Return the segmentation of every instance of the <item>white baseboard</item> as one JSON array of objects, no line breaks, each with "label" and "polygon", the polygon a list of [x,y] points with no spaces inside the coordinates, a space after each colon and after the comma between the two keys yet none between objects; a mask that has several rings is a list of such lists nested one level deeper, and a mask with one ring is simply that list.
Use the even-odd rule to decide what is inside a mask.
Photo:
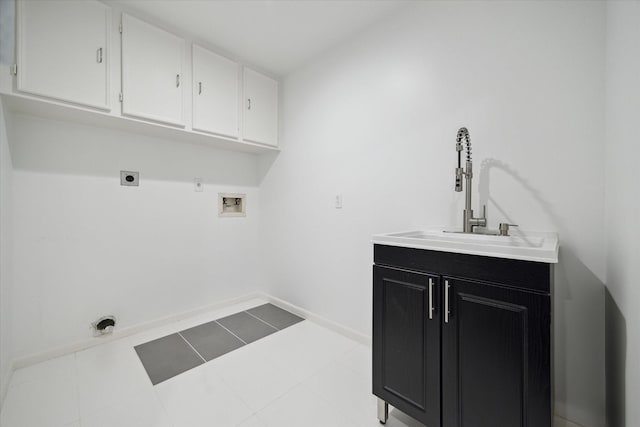
[{"label": "white baseboard", "polygon": [[370,336],[366,335],[342,325],[338,323],[280,299],[264,293],[259,293],[261,297],[267,300],[273,304],[281,308],[289,311],[308,320],[310,320],[349,338],[366,345],[371,345],[372,340]]},{"label": "white baseboard", "polygon": [[239,297],[232,298],[213,304],[148,322],[117,330],[112,335],[92,338],[67,345],[57,347],[53,349],[19,358],[13,361],[13,370],[23,368],[28,366],[89,348],[141,332],[204,313],[243,302],[255,298],[262,298],[301,317],[312,321],[365,345],[371,345],[371,337],[344,326],[314,313],[262,292],[255,291]]},{"label": "white baseboard", "polygon": [[13,361],[13,369],[20,369],[28,366],[89,348],[122,338],[131,335],[165,325],[174,322],[186,319],[190,317],[256,298],[266,298],[262,292],[252,292],[251,293],[238,297],[227,299],[220,302],[148,322],[143,323],[114,331],[114,333],[107,336],[97,337],[67,345],[57,347],[53,349],[19,358]]}]

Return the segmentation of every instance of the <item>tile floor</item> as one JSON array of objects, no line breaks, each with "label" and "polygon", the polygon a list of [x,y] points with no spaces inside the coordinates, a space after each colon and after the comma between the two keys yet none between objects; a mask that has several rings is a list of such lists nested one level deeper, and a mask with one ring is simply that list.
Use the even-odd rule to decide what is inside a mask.
[{"label": "tile floor", "polygon": [[250,343],[305,320],[272,304],[268,303],[171,334],[134,347],[153,385],[157,384]]},{"label": "tile floor", "polygon": [[[15,371],[0,416],[0,427],[281,427],[380,426],[376,418],[376,400],[371,393],[371,361],[369,348],[309,321],[300,322],[245,345],[153,386],[134,348],[139,345],[237,313],[264,305],[266,301],[256,299],[107,343]],[[391,409],[387,427],[422,426],[401,412]]]}]

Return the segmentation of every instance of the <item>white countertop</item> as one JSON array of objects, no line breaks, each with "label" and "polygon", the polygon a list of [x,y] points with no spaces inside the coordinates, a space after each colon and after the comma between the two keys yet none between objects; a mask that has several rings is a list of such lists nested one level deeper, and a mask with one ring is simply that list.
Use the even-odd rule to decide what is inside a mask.
[{"label": "white countertop", "polygon": [[453,228],[431,228],[431,229],[400,232],[384,234],[377,234],[372,237],[372,243],[377,244],[438,251],[495,257],[549,263],[558,263],[559,242],[558,234],[551,232],[533,232],[517,230],[510,230],[510,236],[503,236],[463,233]]}]

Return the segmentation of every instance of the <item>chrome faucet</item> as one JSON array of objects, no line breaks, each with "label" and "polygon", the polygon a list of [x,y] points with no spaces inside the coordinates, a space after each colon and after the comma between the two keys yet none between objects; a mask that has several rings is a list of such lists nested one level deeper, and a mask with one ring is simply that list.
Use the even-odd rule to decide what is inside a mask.
[{"label": "chrome faucet", "polygon": [[[458,156],[458,166],[455,171],[456,180],[455,183],[455,192],[462,192],[462,178],[465,177],[465,208],[463,214],[463,233],[473,233],[476,227],[487,227],[486,210],[486,204],[483,208],[483,216],[478,218],[473,218],[473,211],[471,207],[472,191],[472,180],[473,174],[472,170],[471,149],[471,144],[469,132],[464,126],[458,130],[456,141],[456,148]],[[466,146],[466,159],[464,171],[461,164],[461,156],[463,149],[463,139]]]}]

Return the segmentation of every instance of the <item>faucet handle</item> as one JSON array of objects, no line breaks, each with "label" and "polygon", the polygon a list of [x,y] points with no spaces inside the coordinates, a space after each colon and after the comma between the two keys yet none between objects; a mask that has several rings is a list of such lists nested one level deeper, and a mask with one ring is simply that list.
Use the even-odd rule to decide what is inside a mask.
[{"label": "faucet handle", "polygon": [[501,223],[499,225],[499,235],[502,236],[509,236],[509,227],[515,227],[519,226],[515,224]]},{"label": "faucet handle", "polygon": [[476,227],[487,227],[486,209],[486,205],[483,205],[483,213],[481,217],[475,218],[470,218],[471,223],[472,221],[472,226]]}]

